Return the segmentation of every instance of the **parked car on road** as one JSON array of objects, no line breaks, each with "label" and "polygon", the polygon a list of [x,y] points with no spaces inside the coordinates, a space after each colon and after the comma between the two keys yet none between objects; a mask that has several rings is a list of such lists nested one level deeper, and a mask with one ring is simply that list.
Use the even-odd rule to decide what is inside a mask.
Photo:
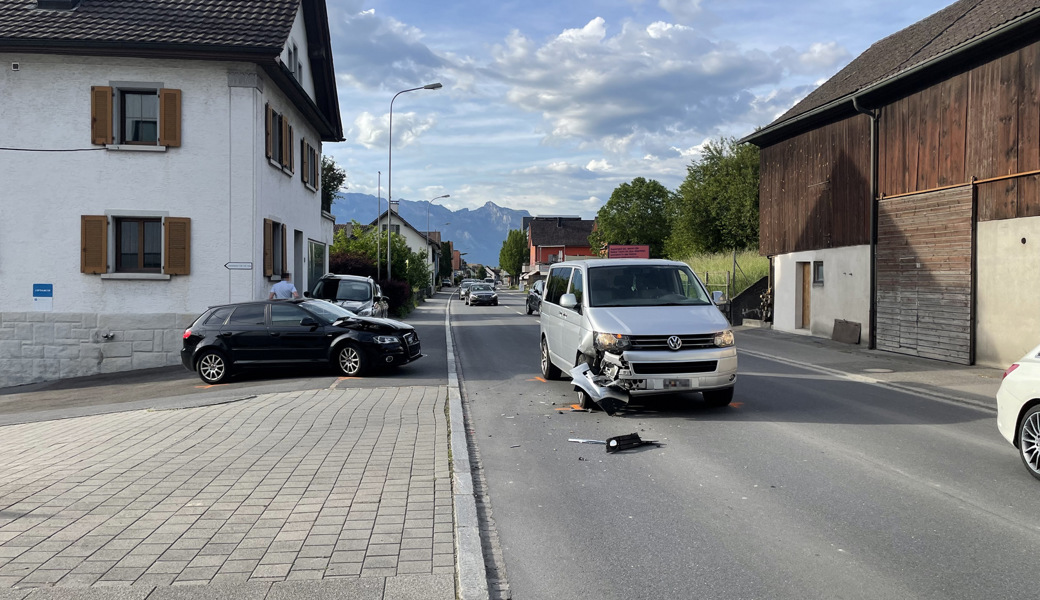
[{"label": "parked car on road", "polygon": [[[686,263],[654,259],[596,259],[553,264],[549,271],[540,316],[541,372],[546,379],[558,378],[562,372],[571,373],[580,389],[578,399],[583,408],[595,406],[589,391],[627,403],[628,396],[693,391],[701,392],[707,403],[718,407],[732,402],[737,371],[737,355],[732,329],[701,282]],[[586,365],[589,376],[580,379],[570,371]]]},{"label": "parked car on road", "polygon": [[526,314],[530,315],[535,312],[540,311],[542,298],[544,291],[544,280],[537,280],[532,286],[528,293],[526,301]]},{"label": "parked car on road", "polygon": [[1040,479],[1040,347],[1039,345],[1006,369],[996,396],[997,404],[997,420],[998,430],[1004,438],[1018,449],[1020,458],[1029,473],[1035,478]]},{"label": "parked car on road", "polygon": [[492,285],[484,283],[475,283],[469,288],[466,300],[466,305],[498,305],[498,297]]},{"label": "parked car on road", "polygon": [[374,367],[404,365],[421,357],[420,341],[413,326],[399,321],[359,316],[341,307],[322,300],[294,299],[254,301],[214,306],[202,313],[183,334],[181,363],[208,384],[222,383],[238,369],[275,366],[332,365],[345,376],[362,376]]},{"label": "parked car on road", "polygon": [[367,316],[383,318],[388,317],[388,299],[383,294],[380,286],[370,277],[328,273],[320,278],[311,292],[305,292],[304,296],[325,300],[338,305],[360,316]]}]

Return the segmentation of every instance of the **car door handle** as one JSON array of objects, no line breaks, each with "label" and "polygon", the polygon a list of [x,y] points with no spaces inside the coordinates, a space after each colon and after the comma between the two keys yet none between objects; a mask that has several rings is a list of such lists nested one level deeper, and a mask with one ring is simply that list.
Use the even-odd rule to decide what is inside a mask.
[{"label": "car door handle", "polygon": [[269,332],[269,335],[275,337],[279,337],[281,333],[277,332]]}]

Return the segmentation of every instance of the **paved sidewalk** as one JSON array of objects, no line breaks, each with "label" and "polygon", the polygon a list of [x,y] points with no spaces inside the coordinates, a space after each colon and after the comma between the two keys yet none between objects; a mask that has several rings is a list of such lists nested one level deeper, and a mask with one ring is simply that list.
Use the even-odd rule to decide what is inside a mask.
[{"label": "paved sidewalk", "polygon": [[164,411],[135,411],[3,427],[0,432],[0,575],[0,600],[31,598],[253,598],[452,599],[456,598],[452,494],[446,409],[447,386],[359,389],[339,389],[340,380],[329,389],[264,395],[219,405]]},{"label": "paved sidewalk", "polygon": [[995,395],[1002,379],[1003,369],[980,366],[967,366],[887,352],[867,349],[863,344],[851,345],[822,338],[783,332],[752,326],[735,327],[738,351],[772,358],[793,364],[841,375],[939,399],[956,401],[992,409],[996,408]]}]

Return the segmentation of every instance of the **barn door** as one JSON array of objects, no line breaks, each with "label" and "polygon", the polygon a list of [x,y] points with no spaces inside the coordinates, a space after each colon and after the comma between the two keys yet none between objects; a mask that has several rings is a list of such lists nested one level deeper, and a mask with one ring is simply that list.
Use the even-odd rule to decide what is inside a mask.
[{"label": "barn door", "polygon": [[877,254],[877,349],[965,364],[974,363],[973,340],[973,186],[969,185],[937,191],[882,199],[879,203]]}]

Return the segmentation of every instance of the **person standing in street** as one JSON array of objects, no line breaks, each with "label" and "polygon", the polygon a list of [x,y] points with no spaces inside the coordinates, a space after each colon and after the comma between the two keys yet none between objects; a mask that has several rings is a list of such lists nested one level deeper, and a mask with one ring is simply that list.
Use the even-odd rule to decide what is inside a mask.
[{"label": "person standing in street", "polygon": [[273,285],[268,299],[283,299],[298,298],[299,296],[298,292],[291,280],[291,273],[286,272],[282,274],[282,280],[279,282]]}]

